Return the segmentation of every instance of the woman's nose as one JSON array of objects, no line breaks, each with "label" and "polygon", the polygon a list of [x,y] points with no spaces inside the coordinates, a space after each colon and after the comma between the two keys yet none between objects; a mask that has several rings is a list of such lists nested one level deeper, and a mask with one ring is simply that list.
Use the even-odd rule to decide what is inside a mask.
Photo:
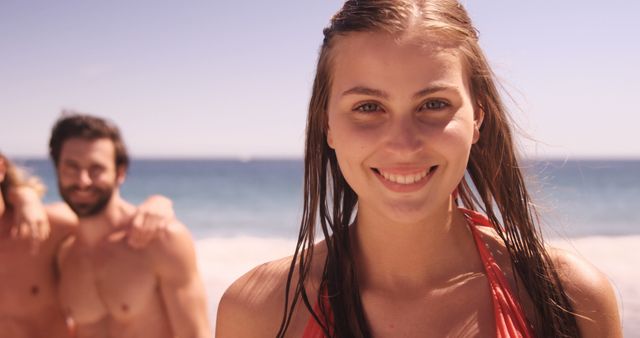
[{"label": "woman's nose", "polygon": [[423,133],[418,122],[411,116],[406,116],[391,122],[389,129],[389,133],[387,141],[387,148],[393,153],[401,155],[410,155],[422,151],[424,146]]}]

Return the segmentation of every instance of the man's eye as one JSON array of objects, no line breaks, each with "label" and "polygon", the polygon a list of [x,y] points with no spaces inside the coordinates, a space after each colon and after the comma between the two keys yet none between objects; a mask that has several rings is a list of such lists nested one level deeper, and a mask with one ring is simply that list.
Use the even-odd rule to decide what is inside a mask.
[{"label": "man's eye", "polygon": [[70,173],[74,173],[78,171],[79,171],[79,169],[77,165],[68,163],[64,163],[61,167],[61,169],[65,172]]},{"label": "man's eye", "polygon": [[379,111],[380,109],[379,105],[374,103],[366,103],[356,107],[356,109],[354,110],[361,112],[367,113]]},{"label": "man's eye", "polygon": [[89,170],[91,176],[96,176],[103,172],[104,170],[104,168],[100,166],[91,166]]},{"label": "man's eye", "polygon": [[441,100],[432,100],[425,102],[422,107],[423,109],[432,110],[438,110],[443,109],[449,106],[449,105],[450,104],[445,101]]}]

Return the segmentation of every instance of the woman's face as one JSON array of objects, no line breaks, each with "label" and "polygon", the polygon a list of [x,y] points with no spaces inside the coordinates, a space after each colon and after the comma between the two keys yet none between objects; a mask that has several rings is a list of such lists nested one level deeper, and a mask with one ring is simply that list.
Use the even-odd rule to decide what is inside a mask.
[{"label": "woman's face", "polygon": [[359,212],[371,212],[397,222],[418,222],[434,212],[450,206],[452,193],[464,175],[471,147],[477,140],[481,114],[474,111],[465,71],[460,56],[453,50],[425,44],[399,40],[386,33],[351,33],[336,39],[332,52],[332,84],[328,107],[328,123],[327,142],[335,151],[342,174],[359,197]]}]

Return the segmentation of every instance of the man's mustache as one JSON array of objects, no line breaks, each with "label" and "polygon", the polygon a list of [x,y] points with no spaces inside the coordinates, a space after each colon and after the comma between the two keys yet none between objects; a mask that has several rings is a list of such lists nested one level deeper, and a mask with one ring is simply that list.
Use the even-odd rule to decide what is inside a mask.
[{"label": "man's mustache", "polygon": [[82,187],[75,185],[71,186],[69,186],[64,188],[64,191],[67,192],[82,192],[87,191],[94,192],[98,192],[103,191],[99,188],[94,186],[84,187]]}]

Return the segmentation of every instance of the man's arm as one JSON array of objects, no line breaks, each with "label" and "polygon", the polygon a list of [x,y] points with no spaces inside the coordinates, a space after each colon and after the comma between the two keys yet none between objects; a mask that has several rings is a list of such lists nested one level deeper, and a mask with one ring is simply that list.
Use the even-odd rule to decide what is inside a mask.
[{"label": "man's arm", "polygon": [[153,255],[155,267],[158,274],[162,298],[167,310],[174,336],[178,337],[211,338],[211,332],[208,317],[205,290],[198,271],[193,241],[188,231],[184,225],[175,222],[167,228],[166,236],[159,237],[152,244],[150,250]]},{"label": "man's arm", "polygon": [[[55,228],[54,240],[61,240],[73,232],[78,221],[77,217],[65,203],[60,202],[43,206],[40,191],[30,185],[25,185],[9,189],[9,203],[13,206],[15,226],[11,229],[14,237],[33,240],[32,250],[35,254],[41,243],[49,238],[51,231]],[[139,205],[129,230],[127,243],[134,248],[144,248],[157,236],[164,236],[168,225],[176,220],[172,202],[169,198],[161,195],[152,195]]]}]

